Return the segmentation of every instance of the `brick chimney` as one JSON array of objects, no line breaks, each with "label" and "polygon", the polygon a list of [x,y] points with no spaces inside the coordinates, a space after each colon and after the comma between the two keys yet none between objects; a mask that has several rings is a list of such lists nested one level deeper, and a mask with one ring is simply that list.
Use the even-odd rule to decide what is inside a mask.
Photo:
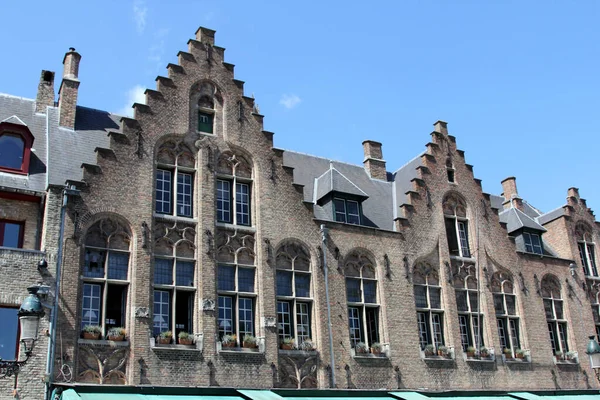
[{"label": "brick chimney", "polygon": [[516,182],[516,177],[507,177],[501,182],[503,189],[502,195],[505,199],[503,204],[505,209],[510,207],[512,203],[513,207],[523,211],[523,203],[521,199],[518,194]]},{"label": "brick chimney", "polygon": [[45,113],[48,106],[53,107],[54,105],[54,80],[55,72],[42,70],[40,80],[36,97],[36,113]]},{"label": "brick chimney", "polygon": [[383,159],[382,152],[382,145],[381,143],[369,140],[363,141],[364,159],[363,163],[366,169],[370,176],[374,179],[387,180],[386,163]]},{"label": "brick chimney", "polygon": [[59,125],[67,128],[74,129],[76,108],[77,104],[78,90],[80,82],[78,78],[79,64],[81,59],[81,55],[75,51],[75,48],[70,48],[63,60],[64,69],[63,70],[63,78],[59,92],[59,114],[60,116]]}]

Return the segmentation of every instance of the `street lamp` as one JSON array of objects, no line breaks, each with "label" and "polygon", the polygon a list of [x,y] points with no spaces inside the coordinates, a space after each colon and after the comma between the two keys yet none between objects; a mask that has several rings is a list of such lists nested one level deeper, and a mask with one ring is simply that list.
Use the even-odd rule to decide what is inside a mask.
[{"label": "street lamp", "polygon": [[20,342],[23,346],[26,357],[24,360],[2,360],[0,357],[0,378],[9,377],[18,373],[19,369],[27,362],[31,355],[35,340],[37,340],[37,335],[40,319],[45,314],[40,300],[37,294],[40,286],[31,286],[27,288],[29,294],[25,299],[20,307],[18,314],[20,325]]},{"label": "street lamp", "polygon": [[594,335],[588,337],[590,340],[588,344],[586,353],[588,354],[590,361],[590,365],[595,374],[598,381],[600,382],[600,346],[596,340]]}]

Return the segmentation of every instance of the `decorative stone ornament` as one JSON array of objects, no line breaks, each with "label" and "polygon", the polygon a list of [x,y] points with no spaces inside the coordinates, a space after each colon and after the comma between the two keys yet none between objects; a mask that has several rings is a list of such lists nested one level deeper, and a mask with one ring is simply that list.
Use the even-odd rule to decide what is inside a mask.
[{"label": "decorative stone ornament", "polygon": [[149,308],[145,307],[136,307],[134,313],[136,318],[149,318],[150,316]]},{"label": "decorative stone ornament", "polygon": [[263,326],[266,328],[273,328],[277,327],[277,318],[275,317],[263,317]]},{"label": "decorative stone ornament", "polygon": [[214,299],[202,299],[202,310],[205,311],[214,311],[216,307],[216,304]]}]

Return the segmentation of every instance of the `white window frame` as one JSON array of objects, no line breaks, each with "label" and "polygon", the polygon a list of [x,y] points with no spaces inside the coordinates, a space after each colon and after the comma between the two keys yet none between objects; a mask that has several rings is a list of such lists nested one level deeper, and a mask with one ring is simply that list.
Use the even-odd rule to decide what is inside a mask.
[{"label": "white window frame", "polygon": [[[344,223],[355,225],[361,225],[361,211],[360,204],[357,200],[352,200],[339,197],[334,197],[333,201],[334,215],[334,221]],[[350,213],[348,206],[348,203],[352,203],[356,205],[357,213]],[[343,211],[339,210],[335,202],[338,201],[343,203]],[[338,221],[338,215],[343,217],[343,221]],[[351,217],[355,218],[356,222],[350,222]]]},{"label": "white window frame", "polygon": [[[561,296],[557,297],[550,291],[550,297],[543,297],[545,314],[549,331],[550,339],[553,352],[561,351],[564,355],[569,350],[568,341],[568,327],[567,320],[565,317],[565,311],[564,302]],[[562,318],[557,318],[556,310],[559,303],[561,304],[562,314]],[[548,317],[546,310],[546,301],[550,302],[551,306],[550,310],[552,315]],[[558,335],[558,340],[555,339],[555,335]],[[558,349],[556,346],[558,343]]]},{"label": "white window frame", "polygon": [[[352,280],[359,281],[360,301],[357,302],[351,301],[347,298],[348,315],[348,326],[349,330],[351,347],[354,348],[357,343],[362,342],[366,344],[368,348],[375,342],[379,342],[381,337],[380,326],[380,307],[378,302],[379,294],[378,282],[376,278],[368,278],[363,276],[363,269],[360,269],[360,276],[346,276],[346,291],[348,287],[348,280]],[[369,334],[370,329],[367,319],[367,310],[374,310],[377,319],[375,329],[374,336],[378,339],[372,343],[367,336],[373,336],[373,333]],[[375,287],[375,299],[376,303],[369,303],[365,301],[364,281],[373,282]],[[357,310],[359,315],[358,317],[353,316],[352,318],[358,318],[359,326],[357,327],[351,327],[350,322],[351,310]],[[352,331],[358,329],[359,331],[359,340],[356,339],[357,335],[353,335]]]},{"label": "white window frame", "polygon": [[462,218],[455,215],[445,215],[445,220],[453,220],[453,224],[455,231],[457,241],[458,251],[458,256],[452,254],[452,249],[449,249],[451,257],[472,258],[471,253],[469,239],[469,228],[468,224],[469,220],[466,218]]},{"label": "white window frame", "polygon": [[[311,287],[312,289],[312,277],[311,270],[297,270],[292,263],[292,269],[283,268],[276,266],[276,286],[278,282],[277,274],[284,273],[291,273],[291,287],[292,291],[291,295],[282,295],[278,293],[278,288],[276,287],[277,316],[278,326],[278,337],[280,341],[287,337],[293,338],[297,346],[300,346],[304,340],[311,339],[313,331],[312,326],[312,317],[313,301]],[[308,276],[309,283],[308,292],[308,297],[300,297],[296,292],[296,275],[304,275]],[[282,318],[287,315],[289,322],[289,334],[286,334],[285,328],[281,333],[279,324],[285,324],[285,322],[281,322],[280,315]],[[287,304],[287,313],[279,308],[281,303]],[[306,314],[297,308],[306,305]],[[307,328],[308,332],[301,334],[300,328],[304,329]],[[307,320],[306,324],[303,321],[305,316]]]},{"label": "white window frame", "polygon": [[[501,287],[499,292],[493,292],[494,306],[500,343],[503,351],[506,348],[510,349],[513,357],[516,357],[515,349],[521,349],[521,338],[520,319],[518,313],[517,297],[515,293],[506,291],[505,288],[505,282],[501,282]],[[515,314],[510,314],[507,299],[508,295],[514,298],[514,310]],[[496,297],[500,297],[502,301],[503,312],[501,314],[496,308]],[[514,290],[513,282],[508,281],[513,289]]]},{"label": "white window frame", "polygon": [[[219,279],[217,270],[217,295],[218,299],[217,310],[217,323],[219,324],[221,320],[219,316],[221,298],[231,298],[231,309],[233,322],[233,326],[231,330],[224,329],[221,333],[221,328],[217,325],[217,332],[219,336],[234,333],[237,337],[238,344],[242,344],[244,332],[257,337],[256,309],[257,305],[257,268],[253,265],[219,262],[216,268],[227,267],[234,267],[234,286],[233,290],[219,289]],[[252,331],[241,331],[241,326],[240,299],[246,299],[251,300],[252,307],[251,312],[252,318],[251,322],[252,326]],[[253,292],[246,292],[240,291],[239,284],[239,269],[253,270]]]},{"label": "white window frame", "polygon": [[[154,189],[155,193],[155,199],[154,210],[156,214],[165,215],[169,215],[175,217],[190,218],[194,218],[194,200],[195,178],[195,168],[180,166],[177,159],[174,165],[165,163],[157,163]],[[159,170],[163,173],[168,172],[170,176],[169,198],[168,201],[163,199],[158,200],[158,194]],[[179,183],[180,177],[189,176],[189,184],[183,183],[181,188]],[[164,205],[159,211],[157,203],[168,204],[168,211],[164,211]],[[189,213],[179,211],[181,206],[189,209]],[[189,199],[189,204],[182,201],[180,204],[180,197]],[[184,187],[190,186],[190,193],[186,195]],[[160,192],[167,192],[164,189]],[[162,181],[165,182],[164,178]]]},{"label": "white window frame", "polygon": [[[538,234],[527,232],[523,232],[524,243],[526,252],[541,255],[543,255],[543,246],[540,234]],[[537,246],[534,242],[534,238],[537,238],[538,243]],[[528,246],[530,249],[529,251]]]},{"label": "white window frame", "polygon": [[[442,288],[440,284],[435,285],[429,282],[430,274],[424,275],[425,280],[425,284],[417,283],[413,285],[425,287],[425,294],[427,303],[427,307],[420,307],[415,303],[417,314],[417,318],[420,348],[423,351],[428,344],[434,345],[436,350],[445,343],[444,336],[444,310],[442,304]],[[433,308],[431,303],[430,292],[430,287],[439,290],[440,300],[440,308]],[[425,340],[423,340],[422,331],[422,324],[425,324],[424,329],[426,336]],[[425,321],[420,320],[420,315],[424,315]],[[439,324],[439,330],[436,331],[435,325]],[[435,320],[435,316],[440,319],[437,323]]]},{"label": "white window frame", "polygon": [[[246,226],[252,226],[252,179],[243,178],[232,175],[227,175],[219,174],[217,177],[217,209],[216,207],[217,220],[219,223],[223,223]],[[218,187],[220,182],[227,182],[229,186],[229,197],[227,201],[229,205],[229,211],[220,208],[218,193],[224,191]],[[240,193],[239,190],[242,186],[247,188],[247,193]],[[240,204],[242,208],[247,206],[247,213],[244,210],[238,211],[238,207]],[[229,219],[224,218],[223,216],[225,212],[229,213]],[[247,223],[245,223],[244,218],[247,218]],[[244,203],[244,197],[247,197],[246,201]]]},{"label": "white window frame", "polygon": [[596,259],[595,243],[584,240],[578,241],[578,248],[585,276],[599,277]]},{"label": "white window frame", "polygon": [[[455,287],[455,292],[457,300],[460,292],[464,292],[467,310],[458,310],[458,300],[457,301],[457,311],[459,319],[460,334],[461,340],[461,346],[465,352],[467,347],[472,346],[478,351],[485,344],[483,327],[484,321],[484,315],[481,309],[477,310],[472,310],[471,297],[472,295],[476,295],[478,300],[477,305],[480,309],[481,293],[476,289],[472,289],[468,287],[468,279],[475,279],[471,277],[469,277],[464,279],[462,288]],[[465,327],[466,331],[463,331],[463,326]],[[466,324],[462,322],[463,318]]]}]

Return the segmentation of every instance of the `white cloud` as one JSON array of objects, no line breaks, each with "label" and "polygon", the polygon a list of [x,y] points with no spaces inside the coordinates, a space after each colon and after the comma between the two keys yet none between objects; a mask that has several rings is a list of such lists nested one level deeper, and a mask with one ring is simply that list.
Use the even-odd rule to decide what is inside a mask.
[{"label": "white cloud", "polygon": [[144,0],[134,0],[133,4],[133,8],[134,20],[136,24],[136,28],[139,34],[143,34],[146,24],[146,18],[148,9],[147,8]]},{"label": "white cloud", "polygon": [[287,94],[283,94],[280,100],[280,104],[284,106],[285,108],[290,109],[291,109],[297,106],[302,100],[297,95],[293,94],[289,95]]},{"label": "white cloud", "polygon": [[145,104],[145,95],[144,93],[146,89],[140,85],[136,85],[128,91],[126,95],[127,97],[125,105],[116,113],[119,115],[131,117],[133,116],[133,110],[132,106],[134,102],[135,103]]}]

